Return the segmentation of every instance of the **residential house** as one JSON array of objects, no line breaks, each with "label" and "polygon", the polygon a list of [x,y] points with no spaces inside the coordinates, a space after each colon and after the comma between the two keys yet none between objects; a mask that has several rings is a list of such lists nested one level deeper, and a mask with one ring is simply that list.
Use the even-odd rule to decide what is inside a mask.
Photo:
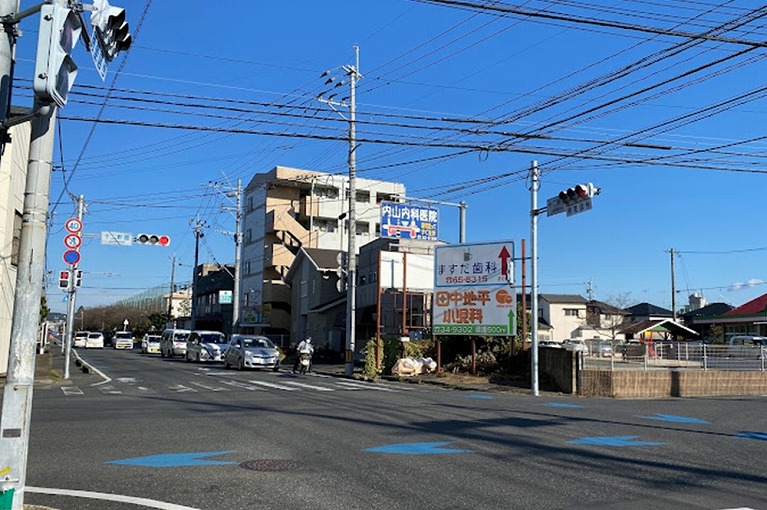
[{"label": "residential house", "polygon": [[[348,176],[278,166],[266,173],[256,174],[244,191],[243,242],[241,255],[240,304],[240,328],[242,332],[288,333],[291,325],[291,293],[285,278],[301,247],[346,250],[348,246]],[[380,202],[405,195],[404,184],[356,178],[356,228],[354,233],[357,248],[377,238],[380,232]]]},{"label": "residential house", "polygon": [[545,339],[562,342],[571,338],[578,338],[582,337],[587,318],[587,308],[588,300],[579,295],[563,294],[539,294],[539,312],[542,317],[551,327],[552,337]]},{"label": "residential house", "polygon": [[717,324],[723,326],[724,343],[730,336],[741,335],[746,335],[767,336],[767,294],[764,294],[744,304],[724,312],[719,315],[712,315],[697,317],[693,319],[694,326],[705,327],[710,327],[710,325]]},{"label": "residential house", "polygon": [[[733,309],[733,306],[722,302],[718,302],[709,304],[703,307],[689,311],[681,315],[680,318],[685,326],[697,332],[703,339],[710,340],[714,343],[723,343],[725,339],[725,329],[721,323],[719,317]],[[711,326],[721,326],[720,330]]]},{"label": "residential house", "polygon": [[7,373],[17,273],[22,225],[30,136],[30,123],[23,123],[9,128],[10,142],[6,142],[0,163],[0,374]]},{"label": "residential house", "polygon": [[629,314],[629,320],[632,322],[640,322],[648,320],[667,319],[673,319],[673,315],[672,311],[651,304],[646,302],[643,302],[626,308],[626,310]]},{"label": "residential house", "polygon": [[316,346],[329,348],[337,352],[343,352],[345,348],[346,308],[346,291],[339,284],[340,280],[339,263],[341,251],[301,247],[285,278],[291,293],[291,307],[290,344],[295,345],[307,336],[311,336]]},{"label": "residential house", "polygon": [[581,327],[581,333],[579,336],[585,339],[603,339],[613,341],[623,341],[625,338],[621,331],[629,315],[627,311],[597,300],[589,300],[586,306],[586,324]]}]

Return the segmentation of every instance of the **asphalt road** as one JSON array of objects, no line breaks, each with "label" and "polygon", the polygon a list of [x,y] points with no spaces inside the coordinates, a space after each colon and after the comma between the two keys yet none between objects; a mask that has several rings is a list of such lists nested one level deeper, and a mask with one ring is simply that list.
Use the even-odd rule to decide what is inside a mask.
[{"label": "asphalt road", "polygon": [[[169,509],[232,510],[242,509],[548,509],[767,509],[767,397],[646,400],[589,399],[557,395],[533,396],[499,392],[472,392],[394,382],[365,383],[339,378],[266,371],[241,372],[131,352],[107,350],[80,353],[109,379],[73,370],[71,384],[35,388],[25,502],[69,510],[124,510],[142,508],[124,501],[104,501],[104,494],[146,499],[144,507]],[[53,489],[90,492],[50,496]]]}]

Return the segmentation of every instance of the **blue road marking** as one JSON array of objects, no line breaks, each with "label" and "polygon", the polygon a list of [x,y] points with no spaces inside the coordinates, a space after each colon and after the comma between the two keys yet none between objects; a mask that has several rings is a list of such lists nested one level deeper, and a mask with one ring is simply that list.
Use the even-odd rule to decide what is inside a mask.
[{"label": "blue road marking", "polygon": [[168,454],[162,454],[111,461],[105,463],[146,467],[172,467],[195,466],[206,466],[215,465],[234,464],[234,462],[206,460],[200,459],[203,457],[210,457],[233,453],[233,451],[220,451],[216,452],[203,452]]},{"label": "blue road marking", "polygon": [[549,407],[558,408],[582,408],[585,406],[575,404],[557,403],[547,403],[545,404],[536,404],[536,405]]},{"label": "blue road marking", "polygon": [[740,438],[753,439],[767,441],[767,433],[757,432],[742,432],[736,436],[734,436]]},{"label": "blue road marking", "polygon": [[621,447],[640,446],[652,446],[665,445],[668,443],[658,442],[652,442],[640,441],[634,440],[640,436],[598,436],[596,437],[588,437],[576,440],[569,441],[568,443],[578,445],[601,446]]},{"label": "blue road marking", "polygon": [[453,442],[430,442],[428,443],[404,443],[368,448],[362,451],[376,453],[385,453],[409,455],[453,454],[456,453],[471,453],[475,451],[449,448],[443,448]]},{"label": "blue road marking", "polygon": [[670,422],[680,423],[703,424],[710,424],[710,422],[702,419],[697,418],[680,416],[661,414],[657,414],[653,416],[638,416],[636,417],[652,420]]},{"label": "blue road marking", "polygon": [[477,394],[471,394],[466,396],[468,397],[466,398],[479,399],[493,399],[494,397],[489,395]]}]

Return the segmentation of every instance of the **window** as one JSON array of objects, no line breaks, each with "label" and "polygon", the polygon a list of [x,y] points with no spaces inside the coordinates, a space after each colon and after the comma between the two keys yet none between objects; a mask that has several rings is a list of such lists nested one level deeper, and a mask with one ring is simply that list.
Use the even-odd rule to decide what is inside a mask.
[{"label": "window", "polygon": [[579,309],[571,309],[565,308],[564,310],[564,314],[565,316],[574,317],[579,317]]},{"label": "window", "polygon": [[253,202],[253,197],[251,196],[249,196],[247,200],[247,210],[248,212],[253,211],[254,207]]},{"label": "window", "polygon": [[360,203],[369,203],[370,201],[370,192],[368,191],[357,191],[356,194],[356,201]]},{"label": "window", "polygon": [[251,243],[253,241],[252,236],[252,229],[248,228],[246,232],[246,241],[247,243]]},{"label": "window", "polygon": [[357,222],[356,225],[356,234],[359,235],[365,235],[369,234],[369,224],[365,222]]},{"label": "window", "polygon": [[299,287],[300,297],[302,297],[302,298],[307,296],[307,282],[304,280],[300,282]]}]

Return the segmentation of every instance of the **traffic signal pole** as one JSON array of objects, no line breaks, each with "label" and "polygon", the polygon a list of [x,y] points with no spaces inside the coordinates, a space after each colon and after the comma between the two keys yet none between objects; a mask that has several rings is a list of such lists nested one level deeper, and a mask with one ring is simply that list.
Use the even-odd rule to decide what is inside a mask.
[{"label": "traffic signal pole", "polygon": [[14,491],[11,510],[22,510],[26,475],[37,336],[39,324],[43,284],[50,185],[54,139],[55,107],[41,104],[35,99],[35,108],[46,112],[31,121],[31,138],[22,224],[10,346],[9,363],[3,397],[2,414],[0,418],[0,457],[3,461],[3,469],[7,469],[0,482],[0,489],[5,492]]},{"label": "traffic signal pole", "polygon": [[541,212],[538,208],[538,192],[540,184],[540,176],[537,161],[532,161],[530,170],[531,182],[531,285],[531,386],[533,396],[539,396],[538,361],[538,317],[539,313],[538,298],[538,268],[537,245],[537,230],[538,216]]},{"label": "traffic signal pole", "polygon": [[[78,266],[79,263],[70,266],[69,270],[69,280],[67,309],[66,328],[64,344],[65,359],[64,366],[64,379],[67,380],[70,378],[70,360],[72,344],[74,332],[74,322],[76,298],[76,287],[75,283]],[[82,222],[84,211],[84,195],[78,196],[77,219]]]}]

